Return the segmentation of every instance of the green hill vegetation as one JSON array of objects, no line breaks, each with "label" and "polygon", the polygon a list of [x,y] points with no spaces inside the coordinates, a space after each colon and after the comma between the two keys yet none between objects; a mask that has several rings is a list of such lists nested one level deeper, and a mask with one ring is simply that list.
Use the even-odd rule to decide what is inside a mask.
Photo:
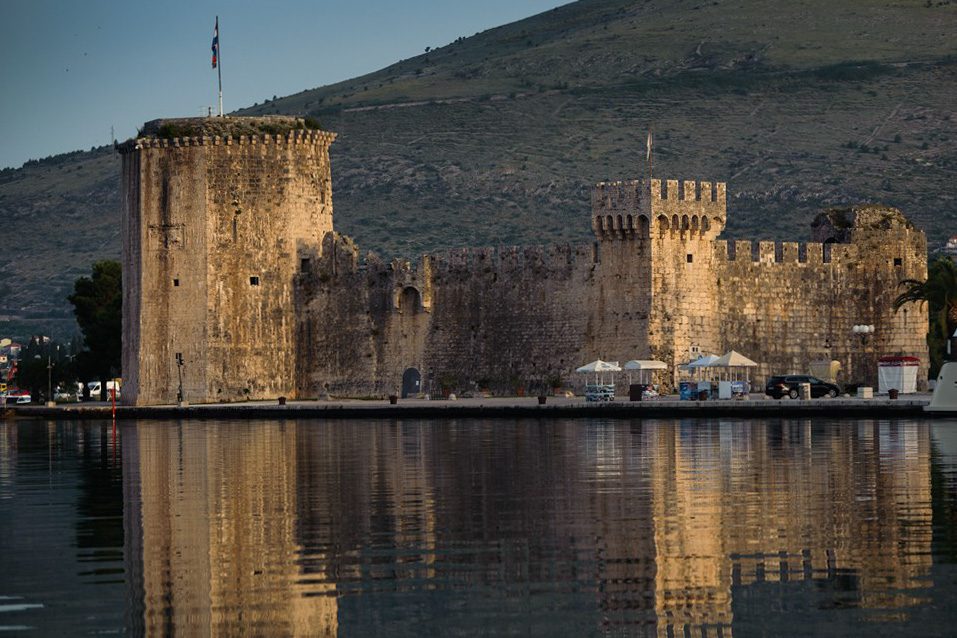
[{"label": "green hill vegetation", "polygon": [[[757,1],[585,0],[450,43],[422,43],[425,53],[362,77],[258,104],[237,113],[245,115],[287,114],[313,117],[340,136],[332,148],[336,227],[383,256],[408,256],[452,246],[575,241],[589,238],[589,188],[597,180],[644,177],[646,130],[654,130],[654,175],[665,178],[726,180],[729,184],[728,238],[807,239],[811,220],[824,207],[876,201],[898,207],[938,245],[957,230],[957,144],[957,62],[952,41],[957,29],[957,5],[948,2],[855,0],[770,3]],[[119,255],[118,160],[108,148],[53,158],[0,173],[0,213],[8,223],[8,249],[0,258],[7,279],[0,293],[0,313],[70,327],[66,297],[73,280],[97,260]]]}]

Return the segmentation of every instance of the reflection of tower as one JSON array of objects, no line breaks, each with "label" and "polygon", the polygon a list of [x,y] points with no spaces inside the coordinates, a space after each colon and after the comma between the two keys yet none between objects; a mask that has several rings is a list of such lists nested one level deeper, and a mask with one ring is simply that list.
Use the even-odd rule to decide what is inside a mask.
[{"label": "reflection of tower", "polygon": [[126,574],[127,594],[127,613],[125,625],[132,636],[145,635],[144,618],[144,582],[142,495],[140,491],[142,466],[140,458],[139,431],[137,427],[124,427],[120,438],[122,447],[122,469],[124,548],[124,570]]},{"label": "reflection of tower", "polygon": [[[594,473],[594,491],[574,495],[578,505],[590,511],[589,518],[595,521],[593,533],[582,536],[595,538],[594,554],[600,558],[596,587],[599,593],[602,623],[606,632],[613,635],[618,627],[629,635],[653,635],[658,621],[653,595],[659,568],[656,564],[654,522],[651,499],[646,489],[633,489],[637,481],[651,472],[649,456],[633,454],[633,450],[645,450],[654,436],[655,428],[634,427],[629,429],[605,428],[592,432],[581,447],[588,453],[584,467],[575,469]],[[572,437],[570,448],[580,447]],[[622,520],[631,520],[633,524],[621,525]]]},{"label": "reflection of tower", "polygon": [[14,483],[16,465],[15,460],[16,446],[16,435],[17,427],[15,421],[11,422],[5,421],[0,428],[0,498],[7,498],[7,491],[11,488]]},{"label": "reflection of tower", "polygon": [[[462,616],[447,619],[434,611],[443,605],[492,622],[520,618],[558,633],[610,633],[731,636],[733,624],[746,634],[749,614],[760,613],[762,623],[785,617],[776,600],[831,596],[867,609],[891,609],[899,616],[916,603],[931,568],[930,441],[927,429],[914,424],[878,422],[822,428],[805,421],[768,423],[603,424],[584,428],[577,424],[495,426],[382,422],[360,424],[327,422],[313,428],[289,422],[193,426],[145,425],[123,429],[126,544],[135,633],[233,634],[237,632],[327,635],[346,629],[358,635],[390,629],[446,634]],[[809,622],[829,620],[827,608],[811,606]]]},{"label": "reflection of tower", "polygon": [[[871,609],[900,609],[916,602],[916,597],[907,590],[923,588],[922,578],[930,570],[930,510],[929,437],[926,429],[911,423],[872,423],[873,427],[843,428],[815,432],[810,423],[782,424],[774,428],[760,428],[747,440],[729,441],[731,465],[723,473],[729,477],[728,520],[725,531],[727,547],[734,559],[735,586],[755,583],[812,580],[829,585],[842,578],[841,588],[851,588],[858,604]],[[762,508],[748,508],[745,501],[733,498],[734,490],[755,492]],[[790,490],[791,485],[805,486],[802,490]]]},{"label": "reflection of tower", "polygon": [[657,568],[655,594],[659,636],[683,635],[689,630],[696,636],[699,627],[722,628],[722,635],[731,636],[731,575],[725,546],[724,505],[720,452],[716,430],[689,423],[678,427],[661,426],[657,432],[657,439],[649,442],[654,446],[656,461],[652,470],[654,526]]},{"label": "reflection of tower", "polygon": [[657,572],[655,591],[659,636],[722,627],[722,635],[731,635],[733,592],[760,583],[776,583],[780,590],[755,589],[755,597],[779,590],[784,597],[789,583],[812,580],[819,584],[818,591],[832,591],[843,600],[850,595],[863,608],[903,610],[919,602],[918,594],[931,567],[931,492],[929,466],[930,443],[927,429],[914,424],[873,422],[872,427],[814,430],[809,423],[784,423],[754,426],[739,423],[710,426],[659,426],[653,442],[652,493]]},{"label": "reflection of tower", "polygon": [[312,636],[337,634],[337,604],[334,583],[302,583],[298,560],[301,551],[296,541],[296,427],[288,424],[262,423],[222,425],[210,422],[198,425],[140,424],[124,444],[129,480],[124,475],[124,489],[130,492],[127,528],[130,541],[128,561],[142,586],[142,624],[145,634],[181,633],[187,635],[232,635],[241,632]]}]

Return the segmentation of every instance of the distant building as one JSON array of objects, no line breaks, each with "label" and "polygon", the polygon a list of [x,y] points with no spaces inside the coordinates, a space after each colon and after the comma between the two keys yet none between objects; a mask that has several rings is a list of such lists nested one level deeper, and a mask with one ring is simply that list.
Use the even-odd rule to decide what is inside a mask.
[{"label": "distant building", "polygon": [[937,252],[941,254],[947,255],[953,258],[957,259],[957,235],[950,238]]}]

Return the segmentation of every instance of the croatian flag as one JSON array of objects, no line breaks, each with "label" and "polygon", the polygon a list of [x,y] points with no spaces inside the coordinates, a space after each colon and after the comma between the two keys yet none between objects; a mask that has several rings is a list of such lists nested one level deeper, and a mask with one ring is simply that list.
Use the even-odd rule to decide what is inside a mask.
[{"label": "croatian flag", "polygon": [[217,68],[217,65],[219,53],[219,46],[218,23],[218,18],[217,16],[214,31],[214,36],[212,42],[212,68]]}]

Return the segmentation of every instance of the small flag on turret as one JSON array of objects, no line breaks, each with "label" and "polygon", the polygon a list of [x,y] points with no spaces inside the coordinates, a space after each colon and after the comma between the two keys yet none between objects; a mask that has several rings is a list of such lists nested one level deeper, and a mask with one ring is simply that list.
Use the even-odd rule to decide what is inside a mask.
[{"label": "small flag on turret", "polygon": [[647,139],[646,148],[646,161],[650,161],[652,149],[652,133],[649,128]]},{"label": "small flag on turret", "polygon": [[214,30],[214,36],[212,42],[212,67],[213,69],[217,68],[217,64],[219,55],[219,44],[218,21],[218,16],[216,19]]}]

